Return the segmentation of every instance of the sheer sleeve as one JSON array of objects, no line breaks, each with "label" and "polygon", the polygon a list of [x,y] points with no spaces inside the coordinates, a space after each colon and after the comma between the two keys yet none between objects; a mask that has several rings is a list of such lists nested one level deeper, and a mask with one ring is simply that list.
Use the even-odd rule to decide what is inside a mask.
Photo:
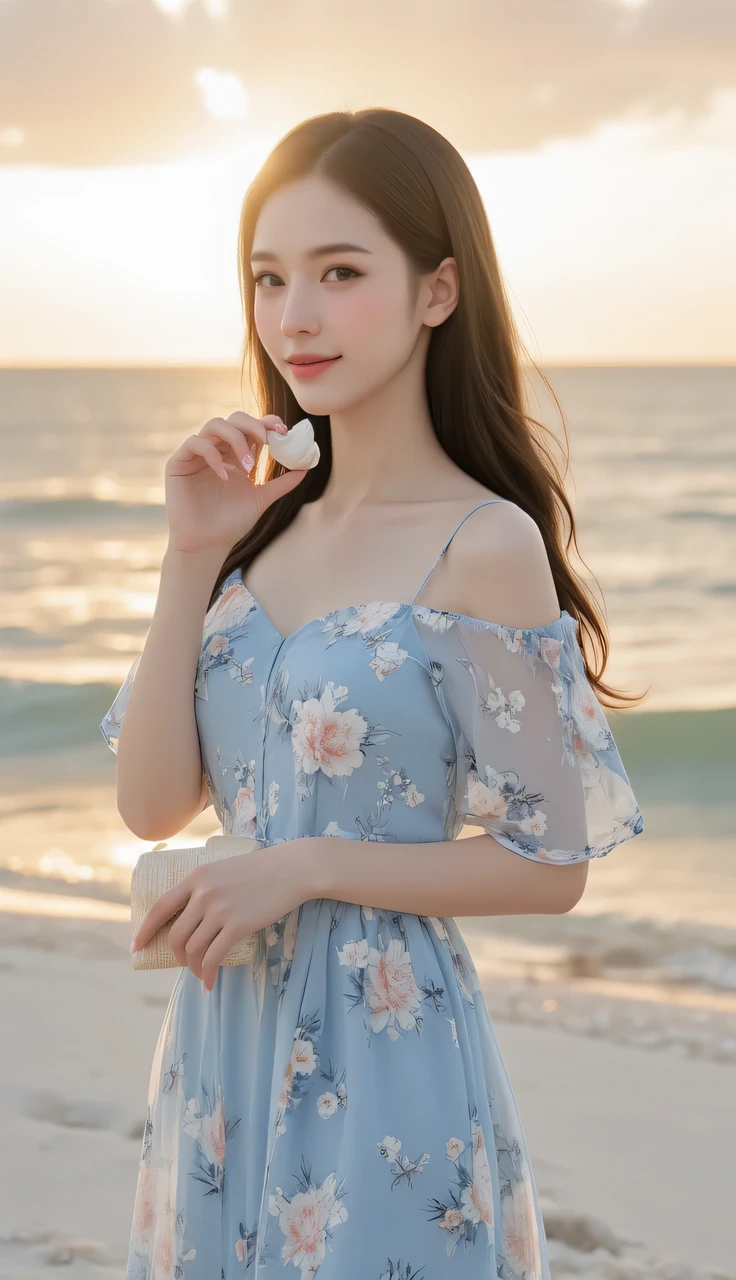
[{"label": "sheer sleeve", "polygon": [[[113,702],[100,723],[101,732],[107,744],[116,755],[120,731],[130,694],[142,653],[138,653],[133,662],[123,683],[117,693]],[[203,778],[207,783],[207,791],[208,797],[201,811],[214,804],[210,780],[203,768]]]},{"label": "sheer sleeve", "polygon": [[140,661],[141,653],[138,653],[135,658],[121,687],[116,695],[112,704],[100,724],[102,734],[107,744],[116,755],[120,730],[137,669]]},{"label": "sheer sleeve", "polygon": [[505,847],[535,861],[563,864],[605,856],[617,845],[643,831],[643,819],[602,708],[588,680],[577,636],[578,621],[564,610],[557,621],[535,629],[516,629],[422,607],[416,611],[418,628],[424,642],[435,686],[453,731],[457,758],[454,803],[464,825],[480,826]]}]

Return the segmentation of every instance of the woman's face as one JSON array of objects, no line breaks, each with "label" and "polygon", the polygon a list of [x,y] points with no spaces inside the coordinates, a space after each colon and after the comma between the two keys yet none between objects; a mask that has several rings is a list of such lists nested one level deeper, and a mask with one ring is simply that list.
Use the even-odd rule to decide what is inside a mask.
[{"label": "woman's face", "polygon": [[[387,236],[376,217],[346,194],[321,178],[307,177],[278,190],[264,204],[255,228],[251,269],[255,282],[255,324],[261,343],[306,413],[325,415],[348,409],[384,386],[407,362],[422,331],[432,288],[414,275],[402,249]],[[306,354],[335,358],[309,375],[300,377],[289,357]],[[355,247],[324,249],[336,245]]]}]

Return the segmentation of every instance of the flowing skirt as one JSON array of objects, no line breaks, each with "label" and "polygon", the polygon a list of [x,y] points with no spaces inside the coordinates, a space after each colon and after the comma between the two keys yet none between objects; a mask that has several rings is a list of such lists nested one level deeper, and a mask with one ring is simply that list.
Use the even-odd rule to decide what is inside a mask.
[{"label": "flowing skirt", "polygon": [[471,957],[454,919],[401,914],[328,899],[314,898],[259,935],[257,958],[247,965],[221,967],[210,995],[188,967],[178,974],[160,1032],[152,1067],[126,1280],[271,1280],[298,1272],[301,1280],[445,1280],[550,1280],[543,1225],[521,1122]]}]

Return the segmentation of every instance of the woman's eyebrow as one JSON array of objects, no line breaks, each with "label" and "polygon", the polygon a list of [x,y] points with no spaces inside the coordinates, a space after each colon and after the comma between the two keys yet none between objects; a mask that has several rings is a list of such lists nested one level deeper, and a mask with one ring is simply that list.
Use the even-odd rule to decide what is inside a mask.
[{"label": "woman's eyebrow", "polygon": [[[307,259],[313,259],[341,252],[354,252],[372,254],[372,251],[361,246],[346,242],[338,242],[320,246],[308,250],[305,255]],[[267,250],[257,250],[252,253],[250,259],[251,263],[266,261],[278,261],[278,256],[275,252]]]}]

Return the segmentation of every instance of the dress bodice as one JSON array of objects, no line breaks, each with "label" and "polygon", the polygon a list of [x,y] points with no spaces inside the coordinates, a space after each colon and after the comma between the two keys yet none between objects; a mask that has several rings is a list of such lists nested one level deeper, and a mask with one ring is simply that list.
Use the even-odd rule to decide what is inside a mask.
[{"label": "dress bodice", "polygon": [[[212,804],[226,834],[255,836],[270,843],[310,835],[402,842],[452,840],[465,823],[482,828],[511,850],[539,861],[568,862],[598,856],[643,830],[643,819],[602,709],[586,677],[575,619],[564,609],[557,620],[536,628],[516,628],[415,604],[434,564],[410,603],[374,602],[331,611],[283,637],[246,587],[237,568],[227,577],[205,618],[194,688],[197,731]],[[114,750],[137,660],[100,728]],[[462,520],[434,562],[445,553]]]}]

